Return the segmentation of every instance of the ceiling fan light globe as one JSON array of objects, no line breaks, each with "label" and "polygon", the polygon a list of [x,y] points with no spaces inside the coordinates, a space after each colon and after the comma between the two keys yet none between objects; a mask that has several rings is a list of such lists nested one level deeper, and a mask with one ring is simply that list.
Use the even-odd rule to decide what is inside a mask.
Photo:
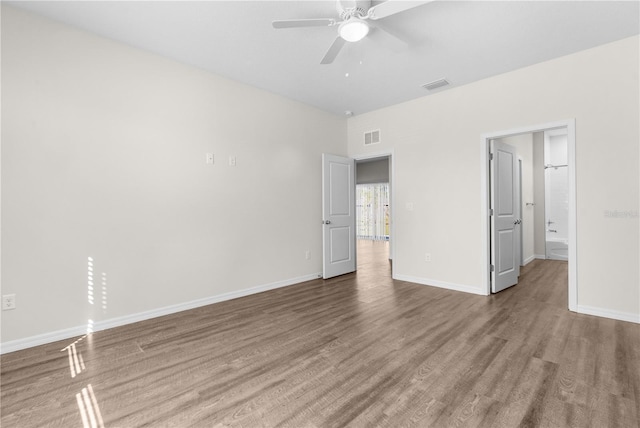
[{"label": "ceiling fan light globe", "polygon": [[356,42],[363,39],[368,34],[369,30],[369,26],[365,21],[355,18],[351,18],[340,25],[339,29],[339,33],[340,37],[349,42]]}]

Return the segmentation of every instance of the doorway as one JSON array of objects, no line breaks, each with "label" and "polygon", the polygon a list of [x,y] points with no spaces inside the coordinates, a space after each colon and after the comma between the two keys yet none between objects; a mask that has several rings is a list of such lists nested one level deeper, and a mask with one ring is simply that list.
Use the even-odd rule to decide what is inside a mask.
[{"label": "doorway", "polygon": [[[569,310],[576,311],[577,305],[577,281],[576,220],[575,162],[575,119],[567,120],[522,128],[495,132],[482,135],[481,142],[481,190],[483,258],[486,262],[483,266],[484,270],[485,294],[491,294],[493,274],[491,270],[492,260],[492,248],[491,225],[492,218],[490,210],[491,206],[490,149],[491,141],[508,137],[564,129],[567,137],[567,153],[568,203],[567,238],[568,282],[568,302]],[[533,205],[525,205],[525,207],[533,207]]]},{"label": "doorway", "polygon": [[545,223],[544,246],[545,258],[555,260],[568,260],[568,200],[567,196],[568,190],[567,135],[564,129],[544,131],[544,148],[543,152],[544,164],[543,170],[544,178],[544,219]]},{"label": "doorway", "polygon": [[356,236],[357,232],[356,221],[356,163],[367,164],[379,160],[384,161],[388,166],[385,176],[388,182],[387,192],[388,196],[388,206],[382,208],[387,214],[383,219],[383,228],[384,240],[380,241],[384,244],[388,266],[394,255],[394,224],[393,220],[394,180],[394,165],[392,151],[382,153],[354,158],[326,154],[322,154],[322,218],[323,270],[322,277],[326,279],[356,271],[359,264],[357,251]]},{"label": "doorway", "polygon": [[393,161],[391,153],[386,153],[356,158],[356,245],[358,265],[359,269],[376,269],[383,266],[378,265],[390,265],[392,258],[392,235],[393,223],[392,218],[393,194],[392,187]]}]

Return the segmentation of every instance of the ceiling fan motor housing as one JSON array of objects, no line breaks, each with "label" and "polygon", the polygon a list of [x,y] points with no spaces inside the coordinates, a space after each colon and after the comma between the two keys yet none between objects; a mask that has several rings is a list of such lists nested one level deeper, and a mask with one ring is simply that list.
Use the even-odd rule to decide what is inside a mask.
[{"label": "ceiling fan motor housing", "polygon": [[339,16],[342,20],[346,20],[352,17],[356,17],[361,18],[366,16],[371,5],[371,1],[369,0],[356,1],[342,0],[337,0],[337,7]]}]

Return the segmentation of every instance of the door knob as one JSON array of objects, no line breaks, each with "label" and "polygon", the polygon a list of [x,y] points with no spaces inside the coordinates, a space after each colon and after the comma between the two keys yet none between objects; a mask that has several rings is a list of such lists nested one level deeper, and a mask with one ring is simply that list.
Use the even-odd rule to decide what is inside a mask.
[{"label": "door knob", "polygon": [[326,220],[321,223],[326,224],[327,224],[327,225],[332,223],[328,220]]}]

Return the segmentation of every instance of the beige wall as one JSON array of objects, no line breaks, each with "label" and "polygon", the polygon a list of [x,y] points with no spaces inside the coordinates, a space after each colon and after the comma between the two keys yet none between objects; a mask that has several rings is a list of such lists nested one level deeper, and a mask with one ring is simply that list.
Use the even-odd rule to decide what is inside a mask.
[{"label": "beige wall", "polygon": [[[602,314],[640,322],[639,227],[639,138],[640,120],[638,76],[639,38],[633,37],[571,55],[348,119],[349,156],[365,155],[368,149],[360,145],[360,137],[367,129],[380,129],[386,137],[376,150],[394,150],[395,174],[395,239],[394,272],[396,277],[483,293],[483,285],[482,229],[486,213],[481,213],[481,135],[575,118],[576,126],[577,245],[577,294],[579,311]],[[607,216],[606,211],[630,212],[628,217]],[[432,253],[432,262],[424,262],[424,252]],[[414,210],[406,209],[409,202]]]},{"label": "beige wall", "polygon": [[[18,309],[2,312],[2,343],[68,329],[71,334],[92,319],[96,324],[215,296],[226,296],[251,288],[307,279],[321,272],[321,152],[346,154],[346,120],[271,94],[22,12],[2,5],[2,294],[16,293]],[[88,257],[94,258],[95,304],[88,304]],[[106,273],[106,308],[102,309],[102,272]],[[215,154],[215,165],[204,164],[207,151]],[[237,156],[237,167],[227,165],[230,155]],[[305,250],[311,250],[311,260],[305,260]]]}]

